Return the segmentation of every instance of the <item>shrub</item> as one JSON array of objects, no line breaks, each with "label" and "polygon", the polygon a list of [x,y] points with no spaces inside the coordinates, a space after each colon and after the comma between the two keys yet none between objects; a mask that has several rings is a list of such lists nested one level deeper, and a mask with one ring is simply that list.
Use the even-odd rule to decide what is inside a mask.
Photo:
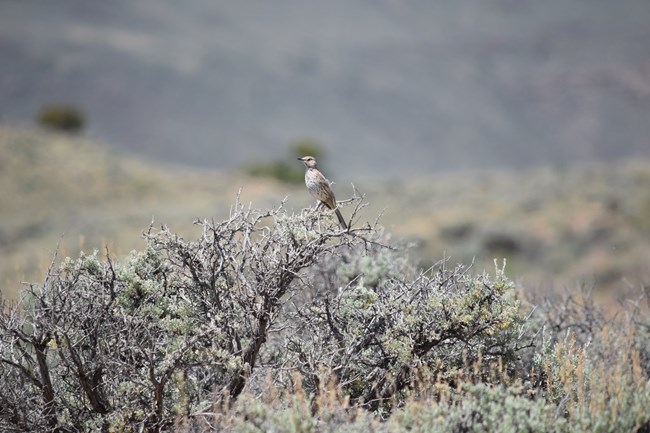
[{"label": "shrub", "polygon": [[272,178],[285,183],[292,183],[296,184],[304,181],[304,172],[302,165],[298,165],[297,161],[290,164],[284,161],[274,161],[267,163],[261,163],[248,165],[244,170],[250,175],[256,177],[263,177]]},{"label": "shrub", "polygon": [[339,267],[340,276],[338,293],[315,300],[306,311],[297,311],[295,323],[303,335],[290,340],[287,349],[297,358],[291,363],[299,365],[308,385],[318,383],[317,366],[324,366],[333,373],[353,402],[374,410],[390,410],[395,404],[400,405],[419,381],[430,382],[437,379],[452,383],[458,381],[465,366],[484,364],[481,373],[487,376],[494,362],[515,363],[517,352],[529,344],[521,339],[523,322],[511,284],[499,268],[494,280],[487,275],[471,276],[462,265],[449,270],[443,262],[435,272],[417,272],[402,261],[403,253],[376,252],[370,255],[352,254],[342,260],[348,265]]},{"label": "shrub", "polygon": [[147,247],[122,264],[100,259],[96,253],[66,260],[57,268],[49,269],[44,285],[30,285],[20,306],[5,305],[0,316],[0,375],[3,385],[0,389],[0,425],[9,429],[88,431],[96,428],[121,430],[134,428],[155,431],[168,429],[176,417],[198,414],[215,401],[237,398],[258,364],[261,350],[280,319],[282,306],[298,287],[294,282],[300,272],[339,250],[364,242],[373,231],[370,227],[340,231],[336,222],[325,214],[306,212],[300,215],[287,215],[281,207],[265,212],[248,209],[237,203],[229,219],[220,223],[199,221],[202,233],[194,242],[186,242],[165,228],[158,231],[151,229],[146,233]]},{"label": "shrub", "polygon": [[528,397],[521,386],[510,386],[466,383],[456,391],[448,390],[442,399],[435,401],[410,402],[404,409],[391,418],[389,432],[432,432],[486,432],[518,432],[543,433],[557,431],[564,431],[564,420],[555,418],[555,407],[547,404],[543,399],[533,400]]},{"label": "shrub", "polygon": [[59,104],[61,105],[51,105],[42,108],[37,116],[37,120],[40,125],[59,131],[71,133],[77,133],[81,131],[85,124],[85,118],[81,110],[71,105]]},{"label": "shrub", "polygon": [[291,154],[288,162],[284,160],[278,160],[262,163],[258,163],[250,164],[243,168],[245,172],[252,176],[259,177],[266,177],[275,179],[285,183],[293,183],[295,184],[304,182],[304,169],[301,163],[297,163],[296,157],[301,157],[307,155],[311,155],[320,160],[324,152],[318,142],[308,139],[304,139],[296,142],[291,145]]},{"label": "shrub", "polygon": [[315,157],[319,161],[323,159],[324,153],[322,146],[318,141],[311,139],[305,138],[295,141],[291,146],[292,152],[295,157],[302,157],[308,155]]},{"label": "shrub", "polygon": [[[238,201],[226,221],[197,220],[199,235],[188,242],[164,227],[145,232],[147,247],[121,262],[93,253],[50,266],[44,284],[28,286],[19,305],[4,303],[0,316],[0,430],[51,432],[95,431],[154,432],[177,430],[197,433],[217,431],[375,431],[542,432],[646,431],[650,428],[649,325],[638,305],[617,321],[608,320],[588,302],[545,301],[527,317],[502,266],[493,274],[472,275],[464,266],[451,267],[444,261],[422,272],[412,265],[403,249],[388,246],[377,225],[358,225],[343,232],[329,211],[287,214],[282,205],[266,212],[243,207]],[[351,220],[356,220],[364,203],[355,196]]]},{"label": "shrub", "polygon": [[595,305],[588,292],[583,291],[577,295],[569,294],[552,301],[548,299],[541,303],[540,314],[545,320],[545,326],[540,335],[542,339],[535,352],[530,371],[532,391],[556,406],[557,416],[567,420],[567,431],[587,432],[600,431],[650,431],[650,413],[646,410],[650,405],[650,327],[645,310],[637,303],[627,303],[617,317],[607,319],[603,310]]}]

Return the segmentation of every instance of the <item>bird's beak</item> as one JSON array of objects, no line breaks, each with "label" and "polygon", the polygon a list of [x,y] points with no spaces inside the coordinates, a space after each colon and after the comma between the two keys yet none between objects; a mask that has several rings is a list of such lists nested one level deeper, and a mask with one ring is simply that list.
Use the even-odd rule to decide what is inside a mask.
[{"label": "bird's beak", "polygon": [[302,157],[298,157],[297,160],[303,161],[303,158]]}]

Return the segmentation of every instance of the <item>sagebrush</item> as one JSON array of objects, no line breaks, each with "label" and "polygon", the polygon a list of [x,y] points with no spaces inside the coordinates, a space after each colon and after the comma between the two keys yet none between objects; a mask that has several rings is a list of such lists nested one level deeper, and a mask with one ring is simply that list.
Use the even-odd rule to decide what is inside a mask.
[{"label": "sagebrush", "polygon": [[649,426],[650,386],[648,382],[648,328],[638,308],[630,313],[621,329],[611,329],[593,313],[572,324],[578,314],[555,315],[547,303],[536,310],[524,301],[500,266],[491,274],[443,261],[428,269],[415,268],[404,249],[390,244],[377,224],[359,222],[362,200],[355,196],[350,217],[354,228],[342,231],[329,213],[309,209],[297,214],[288,213],[282,206],[262,212],[236,202],[227,221],[197,220],[198,234],[188,242],[165,227],[146,230],[147,247],[122,261],[96,252],[53,264],[43,283],[28,286],[19,304],[4,303],[0,323],[0,427],[4,431],[74,432],[81,431],[369,431],[606,431],[640,430]]}]

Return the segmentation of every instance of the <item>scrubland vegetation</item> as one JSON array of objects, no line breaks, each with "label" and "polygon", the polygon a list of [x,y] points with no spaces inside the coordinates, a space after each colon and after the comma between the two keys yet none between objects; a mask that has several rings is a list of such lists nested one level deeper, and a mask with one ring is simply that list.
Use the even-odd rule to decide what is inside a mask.
[{"label": "scrubland vegetation", "polygon": [[82,111],[78,108],[69,104],[54,104],[42,108],[39,112],[36,121],[42,126],[57,131],[71,133],[78,133],[83,130],[85,123],[85,117]]},{"label": "scrubland vegetation", "polygon": [[[10,258],[26,244],[40,251],[39,259],[53,256],[60,234],[51,230],[73,222],[89,237],[73,251],[61,251],[51,265],[36,266],[19,298],[4,285],[0,326],[0,431],[210,432],[217,431],[250,432],[419,432],[649,432],[650,424],[650,333],[646,257],[648,168],[640,164],[615,170],[600,168],[539,173],[525,181],[512,174],[485,175],[480,190],[471,190],[472,178],[447,178],[443,184],[411,183],[408,194],[394,194],[400,217],[378,214],[392,193],[361,188],[378,202],[368,205],[356,190],[343,210],[353,229],[343,232],[327,212],[294,209],[270,192],[278,185],[245,180],[250,195],[232,202],[240,178],[226,182],[216,174],[159,169],[104,153],[84,140],[4,129],[0,133],[3,191],[2,258]],[[532,286],[520,278],[532,268],[565,270],[594,256],[617,271],[607,288],[620,288],[628,296],[617,305],[595,302],[603,287],[581,290]],[[463,246],[477,258],[456,254],[440,260],[443,240],[449,252]],[[147,225],[153,212],[171,225]],[[193,226],[187,212],[224,217],[198,218]],[[135,249],[130,254],[112,249],[115,244]],[[400,244],[396,232],[416,241]],[[493,258],[507,256],[507,264]]]},{"label": "scrubland vegetation", "polygon": [[411,263],[400,246],[390,245],[379,226],[358,220],[364,201],[355,196],[351,216],[354,229],[341,231],[331,216],[308,209],[296,215],[280,206],[264,212],[236,203],[226,221],[197,220],[202,234],[188,241],[164,227],[146,231],[147,247],[122,260],[97,252],[52,264],[43,283],[29,286],[18,305],[5,302],[0,320],[0,425],[4,431],[183,431],[198,432],[221,431],[537,431],[541,432],[648,431],[650,422],[650,323],[638,304],[627,304],[616,319],[608,319],[585,298],[541,299],[534,306],[498,265],[490,275],[442,261],[423,271]]}]

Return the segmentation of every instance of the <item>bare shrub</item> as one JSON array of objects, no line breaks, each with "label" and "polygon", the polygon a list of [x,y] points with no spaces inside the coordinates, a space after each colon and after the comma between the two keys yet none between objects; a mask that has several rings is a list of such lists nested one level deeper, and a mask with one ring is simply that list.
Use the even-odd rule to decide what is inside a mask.
[{"label": "bare shrub", "polygon": [[[201,230],[196,239],[188,242],[164,227],[145,232],[146,248],[121,262],[87,253],[51,267],[43,284],[29,286],[19,305],[4,304],[0,320],[0,425],[3,431],[71,432],[76,431],[170,431],[176,423],[191,431],[210,430],[219,411],[228,411],[247,388],[249,395],[264,395],[261,385],[270,378],[274,388],[285,394],[300,388],[309,404],[306,420],[319,413],[340,413],[340,420],[347,419],[346,408],[325,407],[325,390],[335,389],[336,399],[386,415],[435,381],[460,384],[469,365],[476,376],[491,381],[493,364],[514,365],[519,351],[525,345],[522,319],[512,285],[499,268],[493,278],[485,274],[474,276],[463,266],[448,268],[446,261],[423,273],[412,267],[404,250],[389,247],[375,223],[341,231],[329,213],[309,210],[289,215],[282,207],[260,212],[237,202],[227,220],[220,222],[205,220],[195,222]],[[364,204],[356,195],[351,201],[353,223]]]},{"label": "bare shrub", "polygon": [[[147,248],[120,265],[107,257],[102,261],[96,253],[66,260],[58,267],[52,266],[43,285],[31,285],[26,291],[19,306],[4,304],[0,321],[0,403],[0,428],[40,431],[79,431],[133,428],[137,430],[160,431],[170,427],[177,416],[191,417],[225,398],[236,399],[256,367],[260,351],[279,320],[282,304],[292,296],[297,287],[294,282],[299,272],[339,250],[363,244],[375,229],[369,226],[341,232],[328,215],[311,211],[289,216],[281,206],[266,212],[256,211],[237,203],[228,220],[218,223],[205,220],[196,223],[203,230],[195,241],[187,242],[164,228],[146,232]],[[356,200],[355,215],[362,205]]]},{"label": "bare shrub", "polygon": [[511,283],[499,268],[493,279],[486,274],[472,276],[464,266],[448,268],[445,261],[426,272],[418,272],[405,261],[403,252],[381,249],[371,255],[349,254],[338,268],[340,289],[335,293],[316,299],[309,307],[296,312],[296,337],[288,339],[287,349],[296,358],[291,363],[296,365],[306,378],[305,385],[317,389],[319,381],[318,368],[327,367],[354,402],[373,410],[390,410],[396,403],[400,405],[411,390],[421,381],[426,386],[439,379],[452,383],[461,378],[464,367],[484,363],[487,372],[495,363],[504,362],[514,366],[518,351],[531,344],[524,339],[524,323]]}]

